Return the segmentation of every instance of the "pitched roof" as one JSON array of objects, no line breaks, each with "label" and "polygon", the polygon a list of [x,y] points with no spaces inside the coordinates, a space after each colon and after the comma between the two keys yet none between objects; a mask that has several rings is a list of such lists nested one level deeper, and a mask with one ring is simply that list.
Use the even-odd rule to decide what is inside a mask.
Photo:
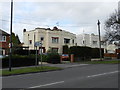
[{"label": "pitched roof", "polygon": [[8,33],[0,29],[0,35],[7,35],[5,36],[10,35]]}]

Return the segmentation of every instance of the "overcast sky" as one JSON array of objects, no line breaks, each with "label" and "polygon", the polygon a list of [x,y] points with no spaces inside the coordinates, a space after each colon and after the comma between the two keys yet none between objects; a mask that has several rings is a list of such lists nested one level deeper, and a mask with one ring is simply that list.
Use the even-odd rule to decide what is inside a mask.
[{"label": "overcast sky", "polygon": [[[37,27],[52,28],[55,26],[58,26],[58,28],[71,32],[75,34],[80,34],[84,32],[85,33],[91,34],[92,33],[98,34],[97,25],[97,20],[99,19],[101,23],[101,34],[103,35],[105,32],[104,27],[104,23],[107,18],[116,10],[114,9],[118,9],[118,1],[120,0],[83,0],[85,1],[79,0],[73,0],[75,1],[69,0],[48,0],[44,0],[44,2],[41,0],[17,0],[17,2],[14,0],[13,15],[13,32],[18,35],[21,41],[23,41],[23,30],[24,28],[28,30],[26,31],[32,30]],[[10,28],[10,0],[5,0],[1,2],[0,3],[0,29],[4,30],[9,33],[10,31],[9,26]]]}]

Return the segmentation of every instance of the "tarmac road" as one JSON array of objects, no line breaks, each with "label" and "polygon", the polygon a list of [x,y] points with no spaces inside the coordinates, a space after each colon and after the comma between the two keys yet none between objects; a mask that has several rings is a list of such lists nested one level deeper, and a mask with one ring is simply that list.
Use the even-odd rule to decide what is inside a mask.
[{"label": "tarmac road", "polygon": [[28,89],[41,88],[118,88],[119,84],[118,81],[118,72],[119,74],[118,68],[118,64],[98,64],[82,65],[78,65],[77,63],[77,65],[70,68],[65,68],[64,70],[56,71],[46,72],[38,73],[28,74],[12,76],[2,77],[2,88],[24,88]]}]

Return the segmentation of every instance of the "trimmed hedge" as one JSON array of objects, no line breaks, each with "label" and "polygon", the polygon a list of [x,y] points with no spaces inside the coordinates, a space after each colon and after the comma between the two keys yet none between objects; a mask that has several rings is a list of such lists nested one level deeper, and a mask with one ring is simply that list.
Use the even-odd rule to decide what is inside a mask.
[{"label": "trimmed hedge", "polygon": [[[13,54],[24,55],[30,55],[28,54],[32,55],[30,54],[36,54],[36,50],[29,50],[17,49],[19,50],[15,50]],[[37,52],[38,54],[38,49]]]},{"label": "trimmed hedge", "polygon": [[[100,53],[99,48],[92,48],[91,51],[92,49],[91,54],[92,56],[90,57],[95,58],[100,58]],[[101,48],[101,53],[103,59],[104,56],[104,50],[105,49]]]},{"label": "trimmed hedge", "polygon": [[[73,54],[74,54],[75,58],[75,61],[86,60],[87,61],[92,59],[90,58],[100,58],[100,55],[99,48],[94,48],[82,46],[73,46],[71,47],[70,48],[70,52],[68,53]],[[104,55],[104,49],[101,49],[102,53],[102,58]]]},{"label": "trimmed hedge", "polygon": [[[11,66],[14,67],[28,66],[31,66],[36,64],[35,55],[23,56],[17,55],[13,55],[11,61]],[[9,56],[2,59],[2,68],[5,68],[9,67]],[[38,65],[38,60],[37,63]]]},{"label": "trimmed hedge", "polygon": [[70,46],[70,54],[74,54],[75,58],[75,61],[84,60],[91,60],[91,48],[89,47],[76,46],[72,46],[71,48]]}]

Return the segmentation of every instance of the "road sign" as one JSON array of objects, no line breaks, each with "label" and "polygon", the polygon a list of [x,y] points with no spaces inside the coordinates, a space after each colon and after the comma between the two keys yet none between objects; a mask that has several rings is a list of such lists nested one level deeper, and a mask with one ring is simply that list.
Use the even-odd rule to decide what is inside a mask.
[{"label": "road sign", "polygon": [[42,43],[40,42],[36,42],[35,41],[34,46],[42,46]]}]

